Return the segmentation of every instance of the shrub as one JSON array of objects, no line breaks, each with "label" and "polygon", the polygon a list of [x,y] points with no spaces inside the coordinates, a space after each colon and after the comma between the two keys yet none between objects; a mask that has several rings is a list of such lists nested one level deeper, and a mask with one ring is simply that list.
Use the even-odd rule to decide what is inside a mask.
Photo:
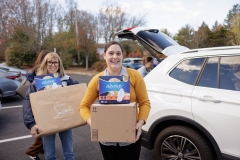
[{"label": "shrub", "polygon": [[62,61],[64,68],[65,69],[69,68],[72,62],[72,59],[70,54],[66,54],[62,53],[64,54],[60,54],[60,57]]},{"label": "shrub", "polygon": [[107,65],[105,61],[98,61],[94,63],[93,63],[91,67],[92,69],[98,72],[100,72],[104,70],[106,67],[107,69]]}]

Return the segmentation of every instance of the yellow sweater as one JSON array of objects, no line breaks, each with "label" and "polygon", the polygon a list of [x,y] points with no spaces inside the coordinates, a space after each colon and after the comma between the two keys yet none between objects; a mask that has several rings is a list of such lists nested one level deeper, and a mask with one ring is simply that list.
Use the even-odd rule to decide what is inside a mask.
[{"label": "yellow sweater", "polygon": [[[140,118],[146,122],[147,119],[149,114],[150,108],[150,102],[147,93],[145,83],[141,75],[135,70],[127,68],[127,72],[130,77],[130,101],[132,102],[136,102],[138,103],[139,111],[137,118],[137,122]],[[81,103],[79,107],[80,113],[80,114],[83,118],[85,121],[89,118],[91,117],[90,112],[90,107],[94,101],[98,98],[99,92],[99,85],[98,87],[99,81],[99,76],[103,76],[105,72],[102,72],[93,77],[88,86],[87,90]]]}]

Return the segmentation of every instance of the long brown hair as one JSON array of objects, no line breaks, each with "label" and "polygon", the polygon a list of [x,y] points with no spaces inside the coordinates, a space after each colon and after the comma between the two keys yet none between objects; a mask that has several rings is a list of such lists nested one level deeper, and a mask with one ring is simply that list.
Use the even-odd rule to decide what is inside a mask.
[{"label": "long brown hair", "polygon": [[66,74],[65,73],[64,68],[61,60],[57,53],[53,52],[51,52],[47,54],[44,58],[38,70],[37,69],[37,74],[35,75],[42,75],[47,74],[47,61],[48,59],[52,59],[53,58],[58,59],[59,63],[59,67],[58,72],[61,78],[62,77]]},{"label": "long brown hair", "polygon": [[41,64],[41,63],[46,55],[52,51],[46,50],[42,50],[38,55],[38,56],[33,66],[32,71],[33,72],[35,72],[36,73]]}]

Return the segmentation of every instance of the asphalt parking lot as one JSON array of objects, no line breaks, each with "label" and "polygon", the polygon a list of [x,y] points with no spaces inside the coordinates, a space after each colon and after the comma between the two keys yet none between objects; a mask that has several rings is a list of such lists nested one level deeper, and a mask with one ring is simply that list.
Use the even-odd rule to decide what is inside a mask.
[{"label": "asphalt parking lot", "polygon": [[[0,160],[26,160],[30,159],[25,155],[25,152],[29,146],[33,143],[34,139],[30,136],[29,131],[23,124],[22,115],[22,99],[18,96],[14,96],[12,97],[4,98],[2,104],[3,108],[0,112]],[[76,160],[103,160],[101,153],[100,148],[97,142],[91,142],[90,137],[90,129],[88,125],[87,125],[73,129],[74,141],[74,151]],[[146,148],[142,147],[140,158],[140,160],[154,160],[154,154],[153,150],[147,150]],[[77,80],[82,83],[88,83],[93,76],[79,75],[72,74],[71,77]],[[59,160],[63,159],[63,154],[62,154],[60,141],[58,135],[56,138],[56,153]],[[40,159],[44,159],[44,155],[40,155]]]}]

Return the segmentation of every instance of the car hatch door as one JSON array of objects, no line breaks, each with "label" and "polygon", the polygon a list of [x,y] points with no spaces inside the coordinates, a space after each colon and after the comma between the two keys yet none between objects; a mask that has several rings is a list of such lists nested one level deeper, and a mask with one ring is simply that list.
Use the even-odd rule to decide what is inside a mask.
[{"label": "car hatch door", "polygon": [[182,51],[189,50],[188,48],[181,46],[175,41],[171,38],[160,31],[156,29],[144,29],[137,27],[136,28],[128,29],[121,31],[115,34],[120,38],[122,38],[136,40],[141,44],[142,44],[144,48],[150,52],[159,62],[161,61],[156,54],[163,54],[167,56],[173,55],[178,53]]}]

